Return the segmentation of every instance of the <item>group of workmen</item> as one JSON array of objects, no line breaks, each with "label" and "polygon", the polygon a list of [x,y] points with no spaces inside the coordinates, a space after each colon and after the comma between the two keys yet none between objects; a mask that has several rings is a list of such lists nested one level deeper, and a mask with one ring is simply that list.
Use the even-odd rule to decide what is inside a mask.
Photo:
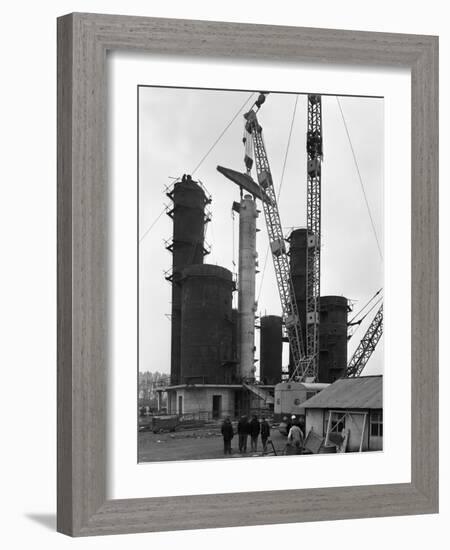
[{"label": "group of workmen", "polygon": [[[251,453],[257,453],[258,441],[260,435],[261,439],[263,453],[267,453],[267,446],[270,435],[270,426],[265,417],[262,417],[261,423],[256,415],[252,416],[250,421],[246,415],[243,415],[238,422],[237,427],[239,453],[243,454],[247,452],[247,447],[248,439],[250,436]],[[224,444],[224,454],[231,454],[231,441],[235,435],[233,426],[229,417],[226,417],[221,428]]]},{"label": "group of workmen", "polygon": [[[257,453],[259,436],[261,438],[263,455],[267,453],[267,448],[270,436],[270,426],[266,418],[262,417],[261,423],[256,415],[252,416],[250,421],[246,415],[242,415],[237,424],[238,445],[240,454],[246,454],[248,439],[250,436],[250,447],[251,453]],[[290,422],[287,425],[287,435],[286,454],[300,454],[303,447],[304,436],[297,418],[293,415]],[[221,431],[223,438],[225,455],[231,455],[231,442],[235,434],[231,420],[228,416],[222,423]]]}]

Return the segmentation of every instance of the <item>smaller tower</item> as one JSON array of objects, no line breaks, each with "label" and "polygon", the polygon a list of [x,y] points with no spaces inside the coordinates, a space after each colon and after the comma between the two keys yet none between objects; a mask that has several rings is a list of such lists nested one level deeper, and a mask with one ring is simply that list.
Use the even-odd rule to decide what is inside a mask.
[{"label": "smaller tower", "polygon": [[282,320],[281,316],[269,315],[261,317],[260,324],[260,381],[264,384],[276,384],[281,382],[282,374]]},{"label": "smaller tower", "polygon": [[348,302],[347,298],[339,296],[322,296],[320,299],[320,338],[319,371],[318,382],[325,383],[331,383],[345,375],[347,364],[347,330]]}]

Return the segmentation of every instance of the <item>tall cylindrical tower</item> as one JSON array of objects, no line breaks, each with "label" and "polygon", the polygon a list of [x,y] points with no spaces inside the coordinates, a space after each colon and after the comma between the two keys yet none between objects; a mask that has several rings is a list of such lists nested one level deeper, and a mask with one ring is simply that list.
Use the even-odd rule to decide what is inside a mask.
[{"label": "tall cylindrical tower", "polygon": [[276,384],[281,382],[282,370],[282,320],[281,316],[269,315],[261,317],[260,324],[260,381],[265,384]]},{"label": "tall cylindrical tower", "polygon": [[181,282],[181,349],[180,358],[181,370],[179,383],[218,384],[232,383],[234,374],[235,362],[233,356],[232,294],[233,284],[231,272],[222,267],[206,264],[187,267],[183,271]]},{"label": "tall cylindrical tower", "polygon": [[255,350],[255,285],[257,252],[256,251],[256,221],[258,214],[255,201],[251,195],[245,195],[239,205],[239,258],[238,291],[239,324],[240,328],[240,375],[243,380],[253,380],[255,376],[254,354]]},{"label": "tall cylindrical tower", "polygon": [[237,308],[233,308],[232,311],[232,352],[233,360],[236,361],[236,364],[239,364],[239,360],[240,354],[239,350],[240,342],[239,318],[239,312]]},{"label": "tall cylindrical tower", "polygon": [[182,180],[175,183],[168,196],[173,202],[173,208],[167,213],[173,220],[173,241],[166,247],[173,253],[172,273],[168,278],[172,283],[171,346],[171,385],[180,383],[181,296],[180,282],[182,270],[186,267],[193,264],[202,264],[205,252],[204,245],[205,205],[209,202],[202,187],[188,176],[183,176]]},{"label": "tall cylindrical tower", "polygon": [[348,302],[347,298],[339,296],[322,296],[320,299],[320,338],[319,369],[318,382],[325,383],[331,383],[344,375],[347,364],[347,330]]}]

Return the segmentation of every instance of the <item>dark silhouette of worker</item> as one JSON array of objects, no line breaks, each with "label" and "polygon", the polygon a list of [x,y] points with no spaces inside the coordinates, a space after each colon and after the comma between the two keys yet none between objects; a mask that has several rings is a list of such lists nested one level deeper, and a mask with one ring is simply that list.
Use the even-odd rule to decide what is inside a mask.
[{"label": "dark silhouette of worker", "polygon": [[249,429],[251,441],[251,451],[253,452],[257,452],[257,445],[258,437],[260,433],[260,424],[256,415],[253,415],[252,419],[250,422],[250,429]]},{"label": "dark silhouette of worker", "polygon": [[270,426],[265,417],[262,418],[261,427],[261,438],[263,449],[263,450],[264,455],[267,451],[267,442],[270,436]]},{"label": "dark silhouette of worker", "polygon": [[247,441],[249,433],[249,423],[246,415],[242,415],[240,419],[237,427],[238,437],[239,451],[244,454],[247,450]]},{"label": "dark silhouette of worker", "polygon": [[233,438],[234,434],[233,426],[229,417],[226,417],[223,422],[221,428],[221,432],[223,436],[224,446],[224,454],[227,455],[227,454],[231,455],[231,442]]}]

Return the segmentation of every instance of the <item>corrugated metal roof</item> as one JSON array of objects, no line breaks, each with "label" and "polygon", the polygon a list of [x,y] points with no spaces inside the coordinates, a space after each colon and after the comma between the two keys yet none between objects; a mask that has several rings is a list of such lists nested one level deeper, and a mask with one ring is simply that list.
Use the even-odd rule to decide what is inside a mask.
[{"label": "corrugated metal roof", "polygon": [[376,376],[359,377],[344,379],[339,379],[302,404],[303,408],[327,408],[350,409],[382,409],[382,375]]},{"label": "corrugated metal roof", "polygon": [[277,391],[305,390],[306,391],[310,390],[314,390],[318,391],[322,390],[330,385],[329,383],[318,383],[296,382],[284,382],[278,383],[275,387]]}]

